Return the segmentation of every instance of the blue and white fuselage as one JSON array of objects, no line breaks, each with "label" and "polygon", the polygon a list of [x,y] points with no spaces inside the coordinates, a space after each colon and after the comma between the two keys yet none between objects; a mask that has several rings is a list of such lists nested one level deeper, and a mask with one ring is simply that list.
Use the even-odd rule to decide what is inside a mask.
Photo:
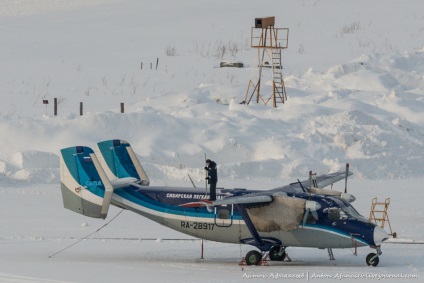
[{"label": "blue and white fuselage", "polygon": [[[209,201],[209,196],[198,189],[193,188],[149,186],[150,181],[128,143],[120,140],[109,140],[98,144],[101,158],[97,158],[92,149],[81,146],[61,149],[61,187],[64,204],[66,208],[90,217],[105,218],[110,204],[132,211],[173,229],[192,236],[217,242],[250,244],[265,252],[271,250],[277,255],[279,250],[274,247],[286,247],[290,246],[322,248],[347,248],[365,246],[376,248],[379,253],[381,244],[388,236],[386,232],[360,215],[349,202],[354,200],[353,196],[325,190],[321,188],[345,178],[343,172],[319,176],[314,180],[315,188],[306,186],[312,182],[305,181],[270,190],[217,189],[217,201]],[[375,265],[376,255],[371,253],[367,263]]]},{"label": "blue and white fuselage", "polygon": [[[247,239],[252,237],[236,205],[224,205],[211,208],[205,207],[184,207],[183,205],[194,201],[207,200],[208,196],[196,189],[191,188],[147,187],[133,185],[126,188],[115,190],[112,203],[120,207],[125,208],[178,231],[199,238],[221,242],[234,243],[240,243],[241,239]],[[380,228],[363,217],[347,202],[336,197],[315,195],[311,196],[305,193],[288,193],[287,196],[306,199],[310,198],[321,205],[321,209],[317,211],[318,219],[304,225],[299,224],[299,229],[291,231],[277,231],[269,233],[259,233],[261,237],[274,238],[280,240],[285,246],[292,246],[326,248],[350,248],[355,246],[379,246],[382,240]],[[218,199],[227,197],[223,194],[218,194]],[[333,213],[323,213],[327,209],[331,209]],[[245,195],[253,192],[245,191]]]}]

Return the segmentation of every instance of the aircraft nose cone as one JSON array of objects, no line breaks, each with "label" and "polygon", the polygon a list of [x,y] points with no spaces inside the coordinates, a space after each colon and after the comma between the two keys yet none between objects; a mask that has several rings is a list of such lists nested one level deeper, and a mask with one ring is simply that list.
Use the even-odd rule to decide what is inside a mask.
[{"label": "aircraft nose cone", "polygon": [[376,246],[380,246],[382,242],[388,239],[389,238],[389,234],[381,228],[378,226],[377,225],[374,229],[374,233],[373,238],[374,236],[374,242]]}]

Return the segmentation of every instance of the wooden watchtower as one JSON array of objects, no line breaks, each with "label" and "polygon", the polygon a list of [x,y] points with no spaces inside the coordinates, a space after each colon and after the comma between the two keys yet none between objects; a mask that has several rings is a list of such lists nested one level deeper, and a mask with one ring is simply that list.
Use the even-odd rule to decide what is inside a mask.
[{"label": "wooden watchtower", "polygon": [[[251,32],[251,47],[257,49],[258,55],[258,68],[259,74],[257,82],[250,80],[246,94],[245,103],[249,105],[254,95],[257,103],[261,100],[266,105],[271,102],[274,108],[277,107],[277,103],[284,103],[287,98],[282,71],[281,50],[288,48],[288,40],[289,28],[274,28],[275,17],[269,17],[265,18],[255,18],[255,27],[252,27]],[[261,92],[261,79],[264,73],[262,68],[267,68],[271,69],[272,92],[271,95],[264,98]]]}]

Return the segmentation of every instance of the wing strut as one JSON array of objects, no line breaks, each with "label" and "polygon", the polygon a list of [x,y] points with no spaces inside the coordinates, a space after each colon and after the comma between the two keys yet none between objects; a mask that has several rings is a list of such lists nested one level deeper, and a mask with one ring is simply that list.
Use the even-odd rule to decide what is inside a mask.
[{"label": "wing strut", "polygon": [[248,214],[244,205],[242,204],[235,204],[235,205],[247,227],[253,238],[253,242],[252,243],[252,239],[241,239],[239,240],[243,243],[252,245],[256,247],[262,251],[268,251],[274,246],[278,246],[282,245],[281,241],[275,238],[267,237],[261,237],[258,232],[250,218]]},{"label": "wing strut", "polygon": [[264,244],[264,243],[259,235],[259,234],[251,220],[243,204],[237,204],[236,206],[240,213],[245,223],[257,245],[257,247],[265,245]]}]

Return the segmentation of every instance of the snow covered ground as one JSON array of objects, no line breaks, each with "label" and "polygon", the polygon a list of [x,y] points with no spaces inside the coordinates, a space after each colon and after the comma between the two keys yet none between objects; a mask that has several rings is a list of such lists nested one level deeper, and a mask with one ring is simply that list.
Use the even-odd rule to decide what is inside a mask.
[{"label": "snow covered ground", "polygon": [[[0,204],[2,215],[0,222],[0,282],[138,282],[148,280],[156,282],[242,282],[254,275],[278,274],[307,273],[311,282],[311,274],[411,274],[424,277],[423,245],[385,244],[379,268],[364,268],[367,248],[360,249],[356,258],[350,250],[335,251],[336,262],[328,261],[326,251],[295,248],[288,251],[294,262],[264,267],[240,267],[237,263],[250,247],[205,242],[205,260],[200,260],[199,242],[180,234],[125,211],[107,227],[89,239],[52,258],[48,256],[98,229],[106,222],[81,217],[63,209],[59,189],[58,151],[62,148],[74,145],[94,146],[95,142],[118,137],[130,142],[154,184],[172,184],[189,185],[187,173],[201,186],[204,153],[219,164],[220,186],[268,189],[306,177],[309,170],[324,173],[340,170],[348,161],[354,174],[351,186],[358,210],[367,217],[372,197],[391,198],[390,215],[393,228],[404,241],[417,242],[424,240],[424,209],[422,205],[424,172],[424,4],[420,1],[307,0],[299,1],[202,1],[46,0],[1,0],[0,5],[1,52],[0,79]],[[289,48],[283,51],[284,74],[288,97],[287,103],[276,109],[259,104],[239,105],[245,99],[248,82],[257,76],[256,53],[250,46],[250,30],[255,17],[276,16],[276,27],[290,27]],[[222,60],[244,62],[245,68],[218,68]],[[270,75],[265,71],[264,78],[265,90],[270,91]],[[59,101],[58,117],[53,116],[53,98]],[[79,103],[84,102],[84,116],[79,115]],[[120,103],[125,103],[125,114],[119,113]],[[106,221],[120,211],[115,208]]]},{"label": "snow covered ground", "polygon": [[[316,277],[322,275],[331,276],[334,281],[340,281],[340,276],[366,276],[366,280],[388,282],[395,280],[386,276],[403,276],[399,282],[418,282],[424,275],[424,245],[413,243],[423,239],[424,229],[424,210],[419,200],[424,198],[424,191],[420,185],[424,179],[412,179],[410,180],[378,181],[350,181],[350,192],[356,196],[358,200],[353,204],[363,215],[368,216],[372,197],[378,197],[380,201],[391,197],[391,204],[389,210],[393,231],[398,234],[400,239],[409,239],[412,244],[384,244],[379,266],[375,268],[368,267],[365,262],[365,256],[373,250],[367,247],[359,248],[357,257],[353,255],[354,249],[334,250],[336,261],[330,261],[326,250],[299,248],[288,248],[287,252],[293,262],[269,262],[270,266],[239,266],[240,259],[252,248],[248,246],[225,244],[206,241],[204,245],[204,259],[200,259],[201,255],[200,241],[174,231],[127,211],[123,212],[107,226],[87,239],[60,253],[60,251],[102,227],[106,222],[119,213],[121,209],[113,208],[106,220],[90,219],[63,209],[58,185],[34,185],[3,187],[0,191],[2,212],[2,233],[0,239],[1,248],[0,265],[0,282],[115,282],[119,281],[132,282],[244,282],[250,278],[260,276],[268,276],[260,281],[267,282],[273,277],[294,275],[306,276],[294,281],[300,282],[313,281],[328,282]],[[248,188],[254,188],[259,184],[270,187],[277,185],[265,180],[252,182],[241,181],[235,182]],[[224,187],[232,187],[233,182],[223,182]],[[342,277],[343,281],[354,282],[358,280]],[[336,188],[341,189],[344,185],[338,184]]]}]

